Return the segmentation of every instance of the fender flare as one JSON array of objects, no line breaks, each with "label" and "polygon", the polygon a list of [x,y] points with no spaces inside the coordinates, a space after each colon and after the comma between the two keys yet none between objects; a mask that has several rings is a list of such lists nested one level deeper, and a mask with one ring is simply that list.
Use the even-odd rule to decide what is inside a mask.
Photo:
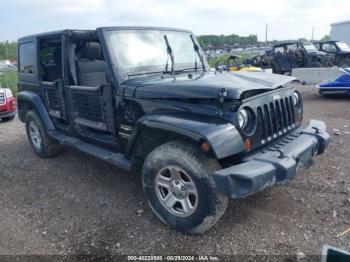
[{"label": "fender flare", "polygon": [[[39,95],[33,92],[27,91],[21,91],[17,96],[17,100],[18,106],[22,100],[23,101],[30,104],[39,116],[41,120],[46,128],[46,130],[50,131],[55,129],[54,125],[51,119],[45,106],[43,101]],[[21,114],[20,111],[22,110],[19,110],[19,114],[20,120],[24,122],[25,120],[25,115]]]},{"label": "fender flare", "polygon": [[127,158],[131,155],[137,139],[138,135],[142,133],[143,128],[155,129],[174,133],[190,140],[198,142],[206,141],[210,146],[217,160],[242,152],[244,149],[244,143],[240,134],[234,125],[220,118],[215,118],[216,122],[213,122],[213,117],[193,116],[188,116],[188,112],[187,114],[178,114],[174,115],[170,114],[154,114],[145,116],[139,119],[130,137],[125,153]]}]

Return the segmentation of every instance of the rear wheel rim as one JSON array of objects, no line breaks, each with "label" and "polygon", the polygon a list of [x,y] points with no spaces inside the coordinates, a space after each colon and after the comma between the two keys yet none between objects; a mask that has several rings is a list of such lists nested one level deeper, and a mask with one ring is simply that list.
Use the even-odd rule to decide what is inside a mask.
[{"label": "rear wheel rim", "polygon": [[198,192],[195,184],[189,174],[182,169],[176,166],[170,166],[170,165],[163,168],[158,172],[156,176],[154,185],[156,194],[158,199],[161,204],[167,211],[176,216],[181,217],[187,217],[191,215],[196,211],[198,204]]},{"label": "rear wheel rim", "polygon": [[42,140],[41,135],[39,129],[37,125],[34,121],[31,121],[29,125],[29,132],[30,138],[35,149],[40,150],[41,150],[42,144]]}]

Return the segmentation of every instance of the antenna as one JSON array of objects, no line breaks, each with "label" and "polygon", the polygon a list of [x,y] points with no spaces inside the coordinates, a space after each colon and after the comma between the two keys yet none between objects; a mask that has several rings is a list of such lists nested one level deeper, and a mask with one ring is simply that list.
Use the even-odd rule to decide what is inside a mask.
[{"label": "antenna", "polygon": [[312,35],[311,39],[313,42],[314,38],[314,24],[312,27]]},{"label": "antenna", "polygon": [[267,46],[268,36],[268,24],[266,24],[265,38],[265,42]]}]

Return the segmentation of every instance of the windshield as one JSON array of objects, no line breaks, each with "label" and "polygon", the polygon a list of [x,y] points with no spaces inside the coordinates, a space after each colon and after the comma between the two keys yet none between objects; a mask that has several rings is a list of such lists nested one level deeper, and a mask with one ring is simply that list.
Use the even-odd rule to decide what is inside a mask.
[{"label": "windshield", "polygon": [[111,49],[112,57],[120,69],[128,74],[136,73],[157,71],[161,72],[166,70],[171,71],[171,58],[167,51],[167,46],[164,35],[166,35],[170,46],[173,52],[175,68],[173,69],[178,70],[190,68],[194,68],[196,63],[198,69],[202,68],[202,65],[198,56],[194,48],[194,44],[191,38],[191,34],[187,32],[167,31],[145,30],[122,30],[118,31],[110,31],[106,32],[107,40]]},{"label": "windshield", "polygon": [[350,51],[350,47],[344,42],[337,42],[337,46],[338,46],[340,50],[345,51]]},{"label": "windshield", "polygon": [[309,52],[317,52],[318,51],[316,47],[312,44],[304,44],[304,48]]}]

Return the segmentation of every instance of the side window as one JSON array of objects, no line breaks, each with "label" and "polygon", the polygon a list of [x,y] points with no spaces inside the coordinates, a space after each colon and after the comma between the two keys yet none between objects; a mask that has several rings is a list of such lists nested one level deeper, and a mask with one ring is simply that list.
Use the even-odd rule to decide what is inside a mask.
[{"label": "side window", "polygon": [[283,54],[285,50],[284,47],[275,47],[274,49],[274,53],[277,54]]},{"label": "side window", "polygon": [[40,79],[44,81],[53,82],[58,79],[62,79],[62,44],[61,37],[57,36],[53,36],[55,37],[51,37],[45,38],[40,40],[39,49],[39,55],[40,75]]},{"label": "side window", "polygon": [[327,51],[328,52],[334,52],[332,53],[336,52],[336,47],[334,45],[326,43],[327,44],[323,44],[323,50]]},{"label": "side window", "polygon": [[290,44],[292,45],[288,45],[287,48],[287,52],[289,53],[293,53],[297,51],[298,50],[298,46],[295,44]]},{"label": "side window", "polygon": [[36,74],[36,58],[35,45],[32,41],[31,43],[26,43],[20,44],[19,51],[19,59],[20,73],[31,74]]}]

